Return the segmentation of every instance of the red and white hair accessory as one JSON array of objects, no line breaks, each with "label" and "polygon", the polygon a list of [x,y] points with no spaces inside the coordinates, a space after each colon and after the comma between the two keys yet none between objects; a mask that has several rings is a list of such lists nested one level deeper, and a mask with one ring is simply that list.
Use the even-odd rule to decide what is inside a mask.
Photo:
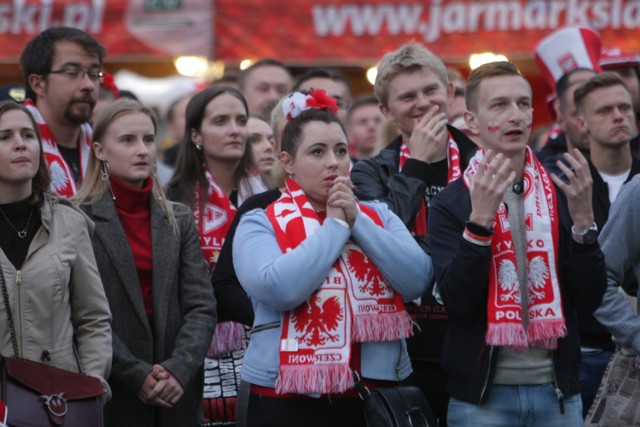
[{"label": "red and white hair accessory", "polygon": [[326,109],[336,114],[338,110],[336,99],[327,94],[323,89],[317,89],[307,95],[300,92],[295,92],[287,96],[287,97],[282,104],[282,110],[284,115],[287,120],[291,120],[297,117],[303,112],[310,109]]}]

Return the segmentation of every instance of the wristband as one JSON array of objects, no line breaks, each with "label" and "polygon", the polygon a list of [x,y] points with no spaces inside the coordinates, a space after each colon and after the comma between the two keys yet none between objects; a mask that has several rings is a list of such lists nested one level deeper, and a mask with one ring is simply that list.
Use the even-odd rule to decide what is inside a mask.
[{"label": "wristband", "polygon": [[471,221],[467,221],[466,220],[465,225],[468,230],[475,235],[485,237],[489,237],[493,235],[494,233],[495,232],[491,229]]},{"label": "wristband", "polygon": [[463,238],[469,242],[481,246],[490,246],[492,241],[492,236],[481,236],[474,233],[469,230],[469,228],[465,228],[463,234]]}]

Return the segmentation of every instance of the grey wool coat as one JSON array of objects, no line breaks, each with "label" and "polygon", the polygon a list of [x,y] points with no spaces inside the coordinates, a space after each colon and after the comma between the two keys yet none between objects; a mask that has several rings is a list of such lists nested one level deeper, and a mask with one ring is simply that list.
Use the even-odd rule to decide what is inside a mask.
[{"label": "grey wool coat", "polygon": [[[162,427],[195,426],[202,421],[203,363],[216,324],[216,305],[205,262],[202,254],[192,212],[183,205],[173,204],[173,210],[177,223],[177,235],[156,199],[150,197],[151,210],[153,322],[148,321],[133,256],[115,207],[111,194],[107,192],[99,201],[81,207],[95,223],[93,246],[99,270],[113,317],[113,366],[108,380],[114,397],[105,407],[105,426],[122,427]],[[159,364],[170,371],[183,387],[184,395],[172,410],[144,404],[138,397],[138,392],[145,378],[151,372],[153,364]]]}]

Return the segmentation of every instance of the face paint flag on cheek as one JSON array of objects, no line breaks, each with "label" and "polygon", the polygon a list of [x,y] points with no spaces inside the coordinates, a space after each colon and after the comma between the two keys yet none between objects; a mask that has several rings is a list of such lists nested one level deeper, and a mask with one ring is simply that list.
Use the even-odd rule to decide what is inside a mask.
[{"label": "face paint flag on cheek", "polygon": [[489,122],[489,123],[487,126],[487,130],[490,132],[495,132],[499,131],[501,127],[500,126],[497,122]]}]

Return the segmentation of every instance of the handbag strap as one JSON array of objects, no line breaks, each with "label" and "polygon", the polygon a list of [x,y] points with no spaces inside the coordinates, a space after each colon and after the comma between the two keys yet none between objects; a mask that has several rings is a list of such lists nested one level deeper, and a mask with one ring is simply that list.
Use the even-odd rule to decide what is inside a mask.
[{"label": "handbag strap", "polygon": [[360,399],[363,400],[368,397],[371,393],[368,387],[362,382],[360,374],[355,370],[356,369],[351,368],[354,379],[354,387],[356,390]]},{"label": "handbag strap", "polygon": [[[12,345],[14,353],[14,357],[19,357],[17,339],[14,321],[11,309],[9,302],[9,298],[7,286],[4,277],[2,267],[0,264],[0,283],[2,287],[2,291],[4,303],[7,314],[8,321],[10,329]],[[76,362],[78,367],[79,373],[83,374],[84,372],[82,368],[78,351],[75,342],[73,342],[72,346]]]},{"label": "handbag strap", "polygon": [[4,277],[3,270],[0,264],[0,283],[2,287],[2,291],[4,303],[7,314],[8,321],[10,329],[11,337],[12,344],[15,358],[18,357],[18,351],[17,338],[12,313],[9,302],[8,290],[6,284]]}]

